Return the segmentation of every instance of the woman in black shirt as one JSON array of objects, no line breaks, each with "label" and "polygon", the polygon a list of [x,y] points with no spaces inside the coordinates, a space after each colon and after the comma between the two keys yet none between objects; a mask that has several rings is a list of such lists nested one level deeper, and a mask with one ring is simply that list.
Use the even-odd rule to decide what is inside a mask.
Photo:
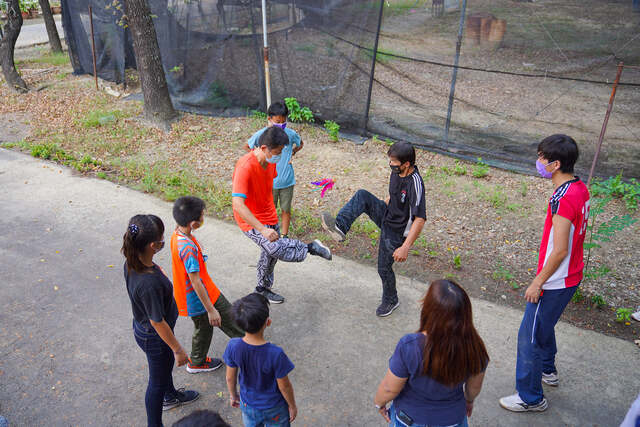
[{"label": "woman in black shirt", "polygon": [[164,247],[164,226],[161,219],[154,215],[136,215],[130,219],[123,241],[122,252],[126,259],[124,266],[124,275],[133,313],[133,327],[135,340],[147,356],[149,368],[149,379],[145,399],[148,427],[162,426],[162,411],[196,400],[199,396],[198,392],[182,389],[176,390],[173,384],[172,371],[175,360],[180,367],[187,362],[187,354],[174,335],[173,330],[178,314],[171,283],[160,267],[153,262],[153,256]]}]

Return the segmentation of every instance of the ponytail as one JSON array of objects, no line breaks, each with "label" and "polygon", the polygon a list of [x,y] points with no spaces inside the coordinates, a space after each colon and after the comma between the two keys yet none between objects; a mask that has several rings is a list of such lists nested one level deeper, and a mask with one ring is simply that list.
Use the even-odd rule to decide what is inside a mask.
[{"label": "ponytail", "polygon": [[158,216],[150,214],[134,215],[130,220],[126,231],[123,237],[123,245],[120,252],[126,257],[126,264],[129,271],[143,272],[147,267],[140,261],[139,257],[144,251],[148,244],[161,240],[164,233],[164,225],[162,221]]}]

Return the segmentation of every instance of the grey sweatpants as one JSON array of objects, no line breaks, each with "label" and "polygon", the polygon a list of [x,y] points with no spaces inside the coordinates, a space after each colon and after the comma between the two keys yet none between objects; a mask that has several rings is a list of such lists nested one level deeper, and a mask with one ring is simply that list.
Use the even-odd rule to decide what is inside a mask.
[{"label": "grey sweatpants", "polygon": [[[286,238],[280,238],[272,243],[254,228],[244,233],[261,248],[261,253],[257,265],[257,283],[256,290],[261,291],[267,288],[271,288],[274,280],[274,268],[278,260],[286,262],[300,262],[305,260],[308,254],[308,249],[307,244],[298,240]],[[267,227],[275,230],[280,234],[279,225],[267,225]]]}]

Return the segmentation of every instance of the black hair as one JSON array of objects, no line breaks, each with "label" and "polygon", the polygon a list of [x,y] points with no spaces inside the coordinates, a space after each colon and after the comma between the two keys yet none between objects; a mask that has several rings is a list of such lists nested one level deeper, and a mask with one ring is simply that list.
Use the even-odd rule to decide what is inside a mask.
[{"label": "black hair", "polygon": [[273,126],[266,129],[260,136],[258,142],[259,146],[266,145],[270,150],[286,145],[289,141],[288,137],[284,130],[279,127]]},{"label": "black hair", "polygon": [[268,117],[281,116],[287,117],[289,113],[287,106],[283,103],[278,101],[271,104],[268,109],[267,112]]},{"label": "black hair", "polygon": [[560,161],[560,170],[565,173],[573,173],[575,164],[577,161],[579,156],[579,152],[577,144],[574,139],[569,136],[562,134],[554,134],[543,139],[539,144],[537,150],[538,155],[543,157],[550,162],[556,161]]},{"label": "black hair", "polygon": [[231,427],[218,413],[210,410],[197,410],[177,421],[171,427]]},{"label": "black hair", "polygon": [[162,221],[158,216],[150,214],[140,214],[132,217],[129,221],[126,232],[123,237],[123,245],[120,252],[125,256],[127,267],[129,271],[133,270],[140,273],[148,268],[140,261],[139,257],[145,250],[148,244],[162,240],[164,232],[164,225]]},{"label": "black hair", "polygon": [[269,316],[269,300],[262,295],[257,293],[252,293],[234,302],[232,306],[232,316],[237,326],[249,333],[257,333],[265,324]]},{"label": "black hair", "polygon": [[173,217],[178,225],[185,227],[192,221],[197,221],[201,218],[206,206],[204,201],[198,197],[190,196],[179,197],[174,203],[173,210]]},{"label": "black hair", "polygon": [[388,156],[397,158],[403,165],[405,162],[409,162],[412,167],[415,163],[415,151],[414,146],[410,144],[405,142],[395,142],[389,149],[387,153]]}]

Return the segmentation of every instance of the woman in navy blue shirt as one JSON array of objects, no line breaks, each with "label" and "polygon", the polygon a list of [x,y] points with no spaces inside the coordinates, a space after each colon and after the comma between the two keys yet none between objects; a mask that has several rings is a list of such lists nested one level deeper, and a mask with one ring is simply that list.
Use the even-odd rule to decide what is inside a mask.
[{"label": "woman in navy blue shirt", "polygon": [[[437,280],[432,282],[423,300],[419,332],[402,336],[390,360],[388,371],[379,386],[374,401],[376,407],[391,427],[406,427],[439,426],[468,427],[467,418],[472,413],[474,400],[480,392],[489,357],[484,344],[473,324],[470,298],[462,288],[451,280]],[[392,406],[387,410],[386,404],[392,401]]]}]

